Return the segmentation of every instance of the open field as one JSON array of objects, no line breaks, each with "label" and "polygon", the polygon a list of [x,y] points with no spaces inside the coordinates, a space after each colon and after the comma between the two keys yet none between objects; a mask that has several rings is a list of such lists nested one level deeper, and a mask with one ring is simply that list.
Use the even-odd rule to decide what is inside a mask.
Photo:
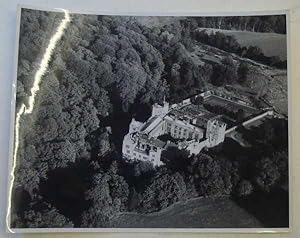
[{"label": "open field", "polygon": [[123,213],[113,219],[111,223],[113,227],[128,228],[207,228],[237,228],[262,227],[262,225],[254,216],[250,215],[247,211],[240,207],[228,197],[222,197],[220,198],[199,198],[177,203],[159,212],[149,214]]},{"label": "open field", "polygon": [[187,17],[182,16],[178,17],[170,16],[149,16],[141,16],[143,17],[138,16],[134,16],[134,17],[137,21],[139,24],[144,25],[151,28],[154,27],[161,27],[166,25],[175,24],[179,24],[179,22],[181,19],[185,19]]},{"label": "open field", "polygon": [[244,47],[252,46],[256,46],[262,49],[263,53],[267,56],[279,56],[282,60],[286,60],[287,58],[287,49],[286,45],[287,43],[287,39],[285,34],[271,33],[254,32],[246,31],[241,31],[227,30],[208,28],[199,28],[199,30],[206,30],[209,35],[213,30],[213,32],[217,32],[218,31],[223,33],[226,35],[230,35],[235,37],[241,46],[246,46]]}]

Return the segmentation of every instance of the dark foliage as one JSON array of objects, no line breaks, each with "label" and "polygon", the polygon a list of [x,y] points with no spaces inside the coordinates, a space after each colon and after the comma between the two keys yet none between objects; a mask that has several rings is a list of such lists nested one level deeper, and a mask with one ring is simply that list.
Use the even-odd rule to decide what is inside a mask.
[{"label": "dark foliage", "polygon": [[70,228],[74,227],[74,224],[62,214],[54,207],[47,203],[43,202],[42,203],[38,202],[36,203],[31,203],[28,210],[25,210],[22,218],[15,214],[14,215],[14,227],[21,228]]},{"label": "dark foliage", "polygon": [[141,195],[140,201],[138,209],[142,212],[151,212],[163,209],[180,200],[182,200],[186,192],[186,186],[183,177],[178,173],[170,174],[162,174],[155,177],[151,180],[146,189]]},{"label": "dark foliage", "polygon": [[253,190],[253,186],[250,181],[246,180],[241,180],[238,185],[237,190],[237,195],[240,196],[246,196],[251,194]]},{"label": "dark foliage", "polygon": [[108,225],[111,218],[117,213],[124,210],[127,206],[129,191],[128,186],[124,178],[117,174],[117,166],[116,162],[113,162],[108,172],[95,174],[93,178],[93,187],[86,192],[86,199],[92,201],[92,206],[87,210],[83,212],[82,219],[82,227],[104,227]]},{"label": "dark foliage", "polygon": [[236,83],[237,79],[237,68],[233,59],[229,57],[225,57],[222,61],[221,64],[215,64],[213,67],[213,72],[211,76],[211,83],[215,86],[220,87],[218,86],[223,86],[226,84],[231,84]]},{"label": "dark foliage", "polygon": [[244,83],[247,79],[248,74],[249,70],[248,66],[247,64],[242,62],[243,63],[240,63],[237,70],[238,80],[239,83]]}]

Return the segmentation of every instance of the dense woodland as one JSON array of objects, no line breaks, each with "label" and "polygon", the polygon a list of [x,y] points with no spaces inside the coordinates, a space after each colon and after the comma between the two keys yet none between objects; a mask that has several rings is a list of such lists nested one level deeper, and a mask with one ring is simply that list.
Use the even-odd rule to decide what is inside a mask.
[{"label": "dense woodland", "polygon": [[[243,84],[247,79],[248,67],[245,63],[235,64],[230,57],[224,58],[220,64],[195,65],[187,53],[194,44],[212,44],[204,41],[199,34],[194,34],[194,29],[199,26],[216,27],[217,22],[221,26],[241,28],[284,33],[283,16],[264,19],[263,17],[230,19],[220,18],[188,18],[160,27],[150,28],[139,23],[132,17],[102,16],[72,15],[72,20],[63,37],[56,48],[47,73],[43,78],[33,113],[22,117],[20,133],[21,137],[14,188],[12,221],[14,227],[108,227],[111,218],[123,211],[133,211],[143,213],[149,213],[163,209],[178,201],[200,196],[219,196],[228,195],[239,198],[256,193],[269,193],[276,190],[287,188],[288,178],[287,121],[280,119],[267,121],[254,131],[240,128],[253,146],[248,150],[229,139],[221,146],[190,157],[185,151],[170,150],[165,152],[165,166],[154,168],[148,163],[128,163],[122,159],[120,147],[132,116],[142,121],[148,118],[152,103],[161,102],[164,96],[174,103],[207,88],[208,83],[219,87],[225,84]],[[21,18],[18,75],[17,108],[23,103],[27,102],[34,75],[50,37],[64,16],[59,13],[50,13],[23,9]],[[229,52],[223,44],[215,46]],[[248,57],[248,50],[244,57]]]}]

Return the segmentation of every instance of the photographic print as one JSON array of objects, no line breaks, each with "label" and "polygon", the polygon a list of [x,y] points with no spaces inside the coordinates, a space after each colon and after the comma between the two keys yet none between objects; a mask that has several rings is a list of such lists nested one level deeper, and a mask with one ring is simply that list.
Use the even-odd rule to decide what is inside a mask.
[{"label": "photographic print", "polygon": [[12,160],[7,221],[11,230],[34,228],[112,228],[164,228],[200,229],[207,228],[289,228],[289,177],[287,43],[286,14],[230,16],[130,16],[85,14],[49,11],[22,8],[20,14],[19,37],[14,119],[11,160]]}]

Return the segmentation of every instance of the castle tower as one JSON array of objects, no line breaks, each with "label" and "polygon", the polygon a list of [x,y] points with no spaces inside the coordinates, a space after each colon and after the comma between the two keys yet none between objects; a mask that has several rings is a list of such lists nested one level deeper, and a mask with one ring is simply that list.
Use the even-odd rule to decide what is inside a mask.
[{"label": "castle tower", "polygon": [[156,103],[152,106],[152,116],[161,116],[161,115],[163,116],[167,114],[169,110],[169,103],[165,101],[165,96],[164,98],[163,105],[160,105]]},{"label": "castle tower", "polygon": [[217,119],[212,119],[207,122],[207,126],[206,137],[208,141],[207,146],[208,147],[213,147],[223,142],[225,138],[226,125],[227,124]]}]

